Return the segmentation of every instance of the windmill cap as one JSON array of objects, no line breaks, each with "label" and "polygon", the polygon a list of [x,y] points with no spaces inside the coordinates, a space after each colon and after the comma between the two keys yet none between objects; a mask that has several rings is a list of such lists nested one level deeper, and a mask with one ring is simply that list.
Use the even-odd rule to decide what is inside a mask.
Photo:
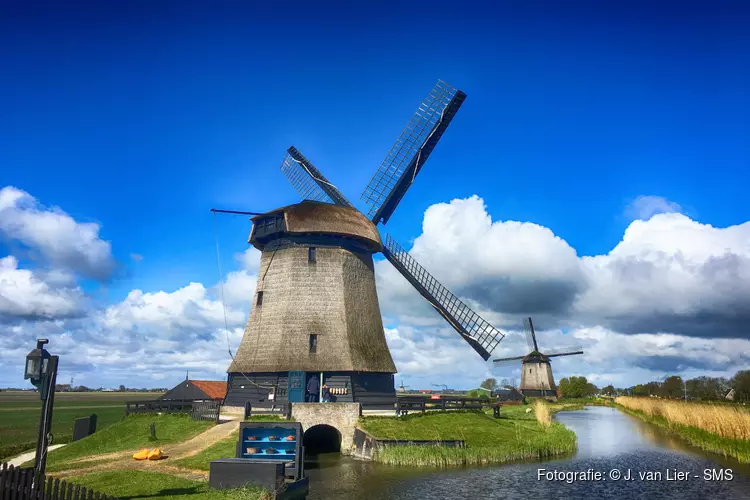
[{"label": "windmill cap", "polygon": [[549,363],[550,361],[549,357],[537,351],[534,351],[525,356],[522,360],[522,363]]},{"label": "windmill cap", "polygon": [[[356,209],[349,207],[314,201],[306,200],[299,203],[282,207],[252,218],[254,224],[250,237],[249,242],[261,250],[269,241],[291,235],[333,236],[354,240],[362,246],[373,253],[382,251],[382,242],[377,228],[366,216]],[[266,223],[270,219],[281,219],[284,224],[276,224],[272,230],[265,229]]]}]

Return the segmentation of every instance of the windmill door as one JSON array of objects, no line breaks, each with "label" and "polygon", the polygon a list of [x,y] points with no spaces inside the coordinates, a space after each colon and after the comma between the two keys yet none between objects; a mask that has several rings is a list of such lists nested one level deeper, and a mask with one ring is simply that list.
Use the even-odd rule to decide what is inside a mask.
[{"label": "windmill door", "polygon": [[305,402],[305,388],[306,372],[302,371],[290,371],[288,375],[288,402]]}]

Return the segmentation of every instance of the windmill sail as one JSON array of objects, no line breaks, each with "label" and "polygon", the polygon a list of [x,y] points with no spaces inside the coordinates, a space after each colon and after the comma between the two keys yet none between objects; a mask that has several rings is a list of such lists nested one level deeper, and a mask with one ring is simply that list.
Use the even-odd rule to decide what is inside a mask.
[{"label": "windmill sail", "polygon": [[[368,215],[375,224],[387,221],[444,132],[467,95],[440,80],[417,111],[373,178],[362,197],[371,206]],[[390,236],[386,235],[383,253],[390,262],[477,352],[486,360],[490,358],[490,353],[505,336],[483,319],[433,277]],[[354,207],[323,174],[316,168],[295,147],[290,147],[281,168],[287,178],[304,199],[310,199],[350,207]]]},{"label": "windmill sail", "polygon": [[376,224],[380,222],[386,224],[398,204],[419,172],[465,99],[466,94],[439,80],[428,96],[421,104],[383,161],[360,198],[370,206],[366,215]]},{"label": "windmill sail", "polygon": [[293,146],[288,149],[287,154],[282,163],[281,168],[282,172],[304,200],[311,200],[335,204],[352,207],[351,203],[344,197],[332,183]]},{"label": "windmill sail", "polygon": [[517,357],[502,358],[493,360],[494,365],[497,366],[505,365],[517,362],[517,361],[524,360],[522,359],[526,356],[515,356]]},{"label": "windmill sail", "polygon": [[431,275],[387,233],[383,252],[385,256],[396,268],[417,290],[482,357],[485,361],[490,358],[490,353],[504,337],[502,333],[472,310]]},{"label": "windmill sail", "polygon": [[524,329],[528,348],[530,353],[537,350],[535,344],[535,339],[533,335],[530,323],[526,317],[523,321],[524,325]]},{"label": "windmill sail", "polygon": [[547,357],[555,357],[571,355],[583,354],[582,346],[574,346],[574,347],[555,349],[548,351],[544,353]]}]

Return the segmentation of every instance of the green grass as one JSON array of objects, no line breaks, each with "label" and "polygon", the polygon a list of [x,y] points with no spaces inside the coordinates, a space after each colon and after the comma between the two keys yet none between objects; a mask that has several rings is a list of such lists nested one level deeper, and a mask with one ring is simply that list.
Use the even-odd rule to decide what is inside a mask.
[{"label": "green grass", "polygon": [[728,457],[734,458],[742,463],[750,463],[750,441],[746,440],[725,438],[701,429],[672,422],[660,416],[650,416],[640,411],[627,408],[621,405],[616,405],[620,410],[626,413],[658,426],[666,430],[672,434],[683,439],[693,445],[706,451]]},{"label": "green grass", "polygon": [[[121,420],[124,415],[125,401],[146,400],[156,399],[163,393],[91,392],[60,392],[55,394],[55,402],[52,429],[55,445],[71,442],[75,419],[97,413],[97,430],[103,429]],[[39,393],[23,391],[1,391],[0,396],[0,460],[35,449],[41,408]]]},{"label": "green grass", "polygon": [[266,500],[272,497],[260,486],[249,486],[241,489],[217,490],[209,488],[206,482],[192,481],[161,473],[129,470],[119,471],[92,473],[68,479],[74,483],[108,495],[114,496],[122,500],[140,498],[157,497],[162,499],[205,500]]},{"label": "green grass", "polygon": [[508,462],[529,459],[539,459],[574,452],[576,448],[576,435],[561,424],[555,422],[549,427],[544,427],[536,421],[533,412],[526,415],[525,410],[529,406],[503,407],[501,414],[503,418],[497,419],[482,412],[464,411],[432,412],[424,414],[413,414],[403,417],[362,417],[358,426],[378,439],[441,440],[465,440],[466,448],[451,448],[439,446],[387,446],[377,451],[373,457],[375,461],[396,465],[435,466],[440,467],[459,465],[470,465]]},{"label": "green grass", "polygon": [[[28,409],[8,410],[2,409],[0,413],[0,459],[10,457],[35,448],[39,427],[40,409]],[[124,406],[111,408],[71,407],[58,408],[57,403],[53,413],[52,432],[54,439],[53,444],[67,443],[71,441],[75,419],[97,413],[97,432],[121,420],[124,416]],[[27,407],[27,403],[22,403],[23,407]]]},{"label": "green grass", "polygon": [[[147,447],[151,448],[186,441],[215,424],[211,422],[195,421],[187,415],[176,414],[156,415],[141,414],[128,416],[120,422],[81,440],[70,444],[53,452],[48,455],[48,469],[53,470],[60,470],[67,467],[65,462],[82,457],[129,450],[135,450]],[[157,441],[150,440],[150,423],[155,423]]]},{"label": "green grass", "polygon": [[[110,401],[55,401],[55,409],[82,408],[97,408],[116,407],[125,409],[125,405],[124,401],[119,401],[114,400]],[[28,409],[41,410],[41,401],[21,401],[20,402],[0,401],[0,412],[8,410],[13,411],[20,409]]]},{"label": "green grass", "polygon": [[223,458],[233,458],[236,454],[236,447],[238,436],[224,439],[217,442],[194,456],[189,457],[175,461],[174,464],[178,466],[196,470],[209,470],[211,461]]}]

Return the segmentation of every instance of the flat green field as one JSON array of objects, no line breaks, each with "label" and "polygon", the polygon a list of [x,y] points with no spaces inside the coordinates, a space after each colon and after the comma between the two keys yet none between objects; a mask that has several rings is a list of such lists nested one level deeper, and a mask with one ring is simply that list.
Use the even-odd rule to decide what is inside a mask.
[{"label": "flat green field", "polygon": [[[156,399],[162,393],[105,393],[89,392],[87,393],[56,393],[52,427],[53,444],[68,443],[72,438],[73,428],[75,419],[96,413],[97,417],[97,430],[101,430],[114,423],[119,421],[124,417],[125,401]],[[35,448],[39,424],[41,405],[38,393],[30,392],[0,392],[0,460]]]}]

